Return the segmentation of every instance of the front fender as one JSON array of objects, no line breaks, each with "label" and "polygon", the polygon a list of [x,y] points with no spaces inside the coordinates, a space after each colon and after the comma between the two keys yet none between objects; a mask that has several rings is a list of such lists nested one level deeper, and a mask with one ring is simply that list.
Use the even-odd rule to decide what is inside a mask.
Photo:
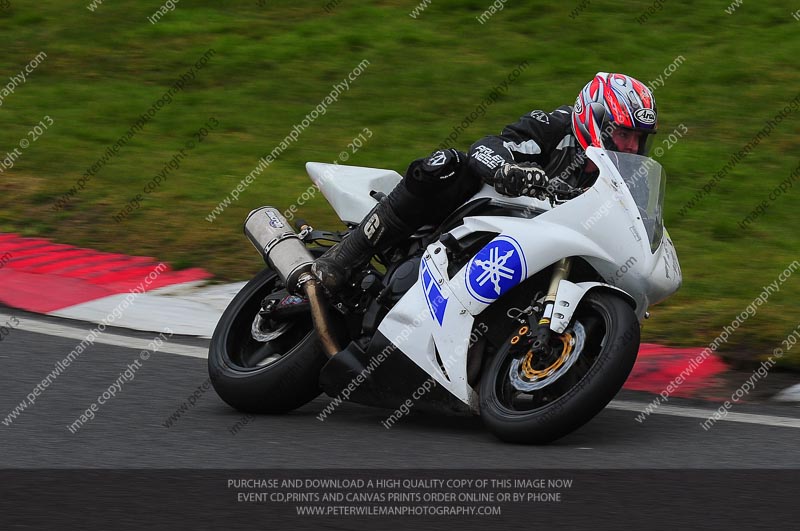
[{"label": "front fender", "polygon": [[[597,289],[609,289],[620,293],[625,300],[636,310],[636,303],[633,297],[623,290],[619,288],[606,283],[596,282],[588,282],[574,283],[567,280],[562,280],[559,284],[556,296],[556,300],[550,325],[551,330],[559,334],[563,333],[566,329],[570,322],[574,313],[580,302],[588,292]],[[640,320],[642,316],[637,316]]]}]

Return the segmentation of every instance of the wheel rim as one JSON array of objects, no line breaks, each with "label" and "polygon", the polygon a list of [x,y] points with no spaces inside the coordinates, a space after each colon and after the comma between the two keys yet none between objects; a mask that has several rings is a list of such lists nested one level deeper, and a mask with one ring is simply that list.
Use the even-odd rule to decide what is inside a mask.
[{"label": "wheel rim", "polygon": [[[300,344],[304,343],[313,332],[313,324],[310,316],[296,316],[290,321],[273,321],[261,322],[258,313],[261,308],[261,302],[266,295],[282,287],[280,280],[276,274],[252,294],[239,310],[228,332],[225,342],[228,366],[242,372],[261,370],[288,357]],[[258,334],[253,330],[257,322],[259,327]]]},{"label": "wheel rim", "polygon": [[606,343],[611,324],[607,313],[593,303],[584,307],[577,312],[573,325],[560,335],[554,335],[554,340],[564,345],[561,339],[566,335],[571,335],[574,341],[573,350],[560,364],[553,363],[537,370],[544,372],[550,367],[554,368],[545,378],[530,378],[530,373],[524,370],[525,357],[529,355],[527,351],[513,354],[508,343],[500,353],[504,358],[494,376],[494,399],[500,409],[507,414],[536,412],[545,408],[562,398],[585,377],[599,357]]}]

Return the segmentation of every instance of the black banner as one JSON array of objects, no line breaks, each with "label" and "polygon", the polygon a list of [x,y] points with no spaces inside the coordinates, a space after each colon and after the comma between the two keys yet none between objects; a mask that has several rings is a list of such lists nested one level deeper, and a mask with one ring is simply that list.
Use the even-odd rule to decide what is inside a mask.
[{"label": "black banner", "polygon": [[[461,529],[500,529],[511,525],[533,529],[673,529],[678,528],[797,529],[797,496],[800,491],[800,474],[792,470],[338,470],[6,470],[0,471],[0,529],[190,529],[374,529],[377,525],[389,529],[421,529],[457,531]],[[536,449],[520,449],[520,460],[532,457]]]}]

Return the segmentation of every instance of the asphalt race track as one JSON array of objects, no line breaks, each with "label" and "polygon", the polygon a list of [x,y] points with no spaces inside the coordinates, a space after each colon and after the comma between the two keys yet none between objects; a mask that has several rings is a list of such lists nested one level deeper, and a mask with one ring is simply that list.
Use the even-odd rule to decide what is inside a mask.
[{"label": "asphalt race track", "polygon": [[411,413],[386,430],[381,424],[392,411],[344,403],[323,422],[316,417],[329,400],[324,394],[294,413],[282,416],[245,416],[224,404],[211,389],[196,393],[195,403],[169,424],[171,416],[208,378],[203,352],[207,341],[174,337],[158,352],[153,353],[111,399],[98,406],[94,419],[73,430],[68,427],[139,358],[141,349],[155,334],[115,330],[106,333],[50,384],[17,418],[9,422],[7,416],[79,341],[91,327],[86,324],[0,309],[0,313],[18,315],[24,325],[10,331],[0,344],[0,416],[3,420],[1,468],[151,468],[212,469],[321,468],[575,469],[800,468],[797,442],[800,414],[796,405],[753,403],[736,405],[729,417],[706,431],[700,425],[718,407],[714,403],[692,400],[672,400],[640,424],[634,417],[653,397],[645,393],[623,391],[611,405],[585,427],[555,443],[521,454],[522,448],[503,444],[484,430],[478,417],[450,417]]}]

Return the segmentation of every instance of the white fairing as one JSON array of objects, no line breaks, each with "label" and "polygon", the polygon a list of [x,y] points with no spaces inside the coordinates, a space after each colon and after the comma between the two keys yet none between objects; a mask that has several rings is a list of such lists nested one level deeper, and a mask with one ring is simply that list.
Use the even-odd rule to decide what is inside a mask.
[{"label": "white fairing", "polygon": [[369,168],[310,162],[306,164],[306,169],[313,182],[317,185],[343,222],[357,225],[375,205],[376,201],[369,193],[374,190],[387,194],[401,181],[401,176],[393,170]]},{"label": "white fairing", "polygon": [[[455,396],[475,409],[477,396],[467,382],[466,365],[470,336],[475,340],[474,318],[516,285],[565,257],[581,257],[597,270],[608,283],[586,282],[576,284],[565,280],[559,285],[551,328],[558,333],[563,333],[584,294],[599,286],[620,291],[635,305],[636,314],[641,319],[650,305],[662,301],[679,288],[682,278],[674,247],[668,235],[646,227],[642,216],[647,216],[633,196],[617,168],[623,158],[637,156],[616,154],[590,147],[588,154],[602,172],[592,187],[576,198],[556,206],[530,198],[509,198],[498,195],[487,185],[475,197],[488,197],[546,211],[532,218],[493,216],[466,217],[463,224],[450,232],[457,240],[479,230],[499,234],[451,278],[447,276],[448,260],[445,246],[438,242],[429,245],[422,259],[418,281],[381,322],[378,330],[397,345],[405,354]],[[648,169],[662,169],[654,160],[641,158],[647,161]],[[365,170],[363,176],[379,175],[386,170]],[[360,211],[367,212],[370,208],[364,205]]]}]

